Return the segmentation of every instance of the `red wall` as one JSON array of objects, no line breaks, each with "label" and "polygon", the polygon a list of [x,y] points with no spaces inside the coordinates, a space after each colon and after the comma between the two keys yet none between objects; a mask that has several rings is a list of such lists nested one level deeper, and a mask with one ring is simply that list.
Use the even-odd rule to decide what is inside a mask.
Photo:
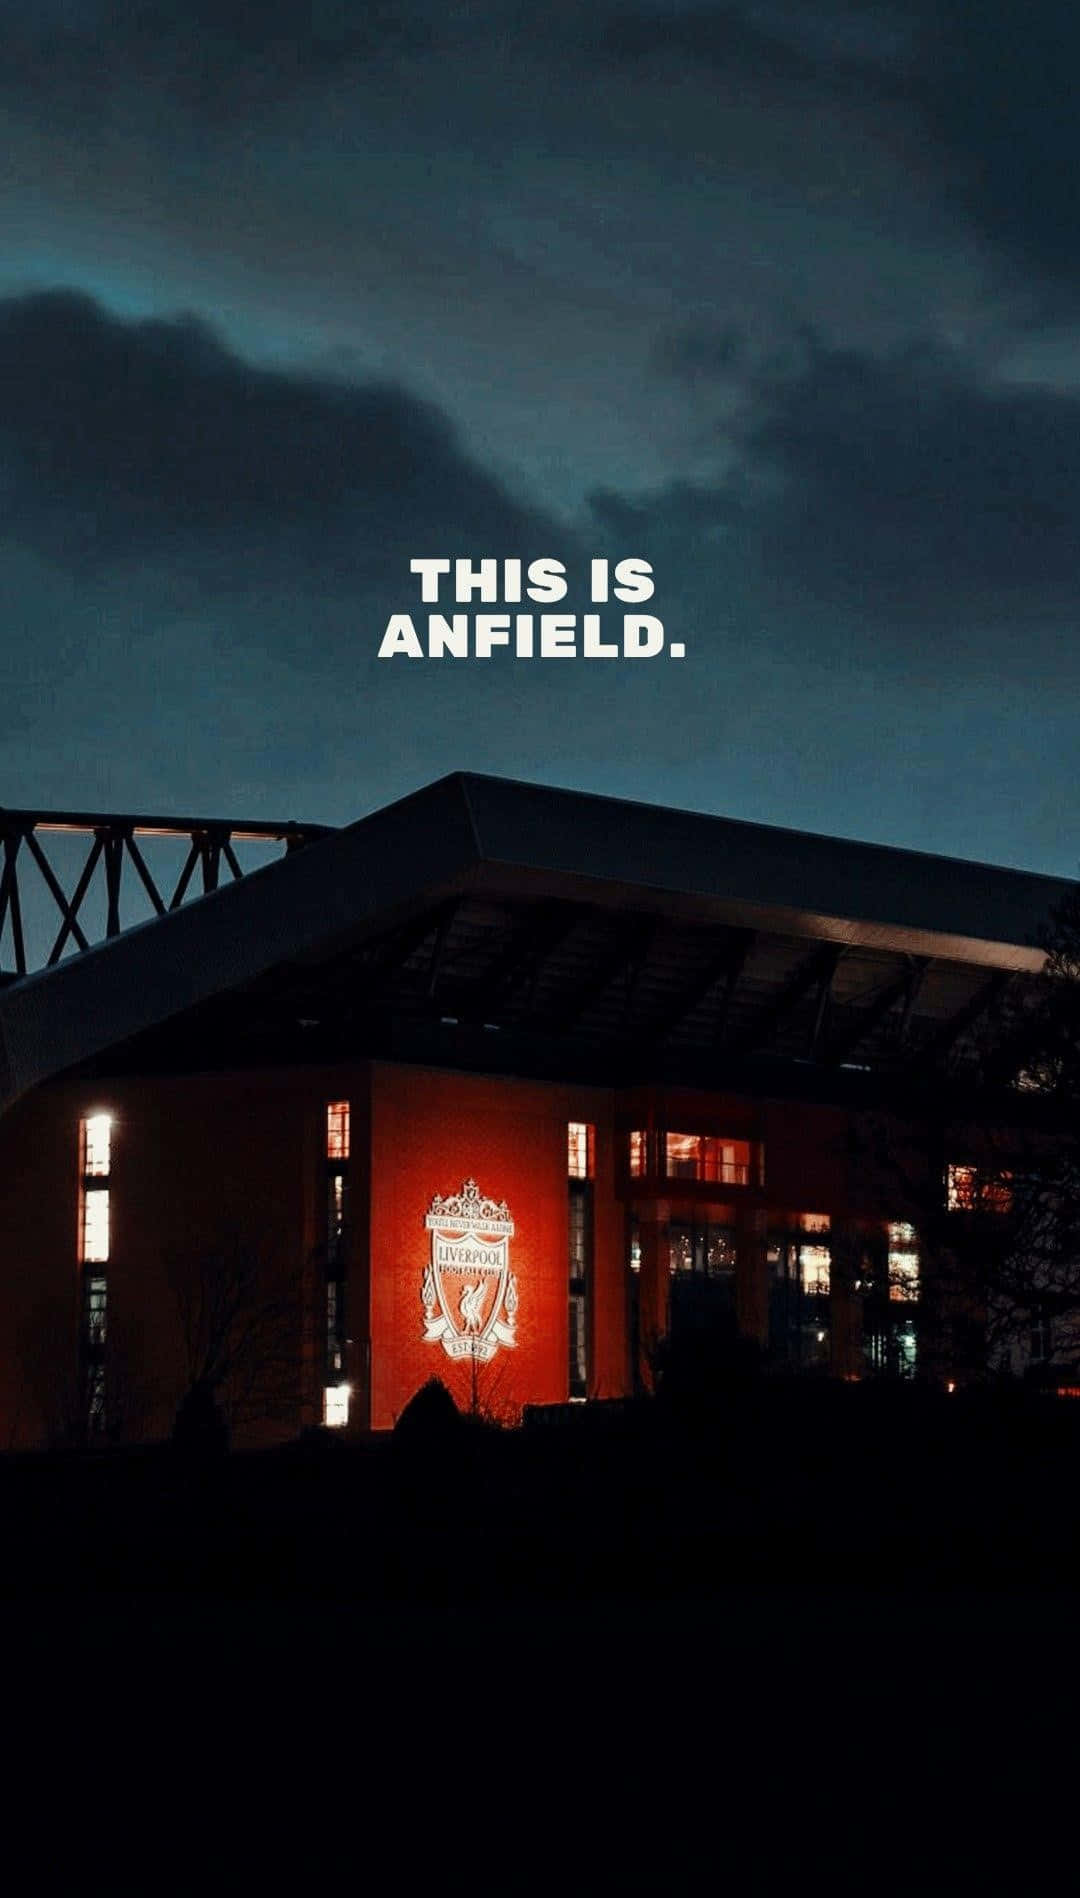
[{"label": "red wall", "polygon": [[[595,1236],[594,1261],[598,1393],[622,1387],[626,1352],[621,1216],[611,1202],[610,1096],[604,1093],[378,1064],[373,1070],[370,1217],[372,1426],[389,1427],[418,1388],[433,1376],[444,1381],[459,1405],[514,1418],[525,1403],[565,1402],[568,1386],[568,1239],[567,1122],[575,1119],[597,1125],[604,1178],[597,1182],[596,1202],[607,1202]],[[467,1179],[474,1179],[482,1195],[507,1204],[516,1229],[510,1241],[510,1266],[518,1281],[517,1345],[501,1347],[487,1366],[451,1360],[440,1343],[425,1343],[421,1289],[431,1241],[424,1223],[433,1196],[457,1194]]]},{"label": "red wall", "polygon": [[[668,1218],[672,1188],[627,1178],[626,1129],[656,1120],[686,1130],[736,1133],[765,1142],[765,1184],[739,1192],[743,1212],[779,1224],[798,1211],[859,1217],[881,1192],[852,1166],[846,1114],[825,1107],[671,1091],[622,1093],[386,1064],[346,1065],[64,1084],[41,1089],[0,1118],[0,1448],[58,1440],[72,1391],[79,1317],[77,1239],[79,1115],[105,1107],[116,1115],[111,1190],[113,1229],[108,1275],[109,1356],[134,1438],[163,1436],[170,1428],[184,1380],[171,1263],[207,1255],[235,1236],[303,1294],[295,1338],[296,1379],[289,1413],[269,1433],[286,1436],[321,1417],[325,1335],[325,1105],[336,1098],[352,1102],[347,1306],[354,1422],[360,1427],[369,1422],[389,1428],[415,1392],[433,1375],[445,1381],[458,1403],[512,1418],[526,1403],[564,1402],[568,1388],[568,1239],[567,1122],[583,1121],[596,1127],[590,1396],[620,1396],[628,1387],[626,1225],[628,1201],[638,1205],[643,1221]],[[432,1238],[423,1224],[434,1195],[455,1195],[470,1177],[485,1197],[507,1201],[515,1226],[509,1261],[518,1283],[517,1343],[476,1369],[425,1340],[421,1289]],[[687,1200],[704,1200],[706,1188],[682,1189]],[[666,1299],[666,1269],[660,1272],[656,1297]],[[882,1203],[878,1216],[898,1216],[893,1204]]]}]

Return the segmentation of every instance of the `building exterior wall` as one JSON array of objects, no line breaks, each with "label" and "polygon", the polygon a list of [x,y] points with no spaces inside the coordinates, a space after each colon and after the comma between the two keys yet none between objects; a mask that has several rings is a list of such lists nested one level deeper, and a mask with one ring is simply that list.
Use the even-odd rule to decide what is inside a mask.
[{"label": "building exterior wall", "polygon": [[[801,1322],[817,1367],[850,1377],[865,1368],[860,1305],[853,1292],[862,1257],[884,1245],[884,1222],[902,1215],[853,1157],[850,1118],[837,1108],[674,1089],[613,1090],[500,1078],[384,1062],[54,1084],[37,1090],[0,1119],[0,1447],[34,1446],[69,1438],[80,1407],[79,1121],[99,1109],[113,1115],[106,1355],[109,1429],[127,1441],[167,1436],[191,1373],[181,1309],[242,1264],[255,1263],[259,1294],[279,1307],[276,1331],[261,1334],[261,1374],[231,1394],[235,1442],[275,1442],[323,1419],[324,1388],[337,1377],[349,1387],[349,1426],[388,1429],[428,1378],[442,1378],[460,1407],[512,1419],[527,1404],[564,1403],[569,1393],[569,1253],[568,1124],[592,1128],[587,1396],[619,1397],[648,1379],[650,1351],[672,1322],[672,1233],[707,1226],[731,1235],[731,1313],[742,1337],[779,1351],[777,1279],[784,1244],[819,1241],[832,1250],[832,1284]],[[435,1196],[454,1196],[471,1179],[482,1196],[507,1205],[514,1229],[508,1254],[518,1293],[514,1338],[484,1363],[450,1354],[426,1335],[423,1289],[433,1239],[425,1221]],[[655,1157],[666,1130],[749,1141],[757,1158],[746,1181],[712,1182],[630,1174],[630,1132],[649,1130]],[[327,1103],[350,1103],[347,1218],[341,1253],[344,1360],[335,1374],[327,1359],[328,1210]],[[636,1271],[629,1270],[631,1234],[637,1234]],[[816,1235],[805,1221],[828,1219]]]},{"label": "building exterior wall", "polygon": [[310,1304],[316,1209],[311,1183],[324,1088],[297,1071],[70,1083],[41,1089],[0,1119],[0,1242],[3,1258],[5,1324],[0,1336],[0,1442],[18,1447],[68,1438],[79,1379],[82,1278],[78,1243],[80,1118],[104,1110],[112,1116],[109,1258],[101,1270],[107,1283],[106,1361],[109,1434],[148,1441],[168,1434],[190,1373],[182,1312],[188,1310],[192,1329],[213,1329],[211,1289],[234,1282],[244,1303],[275,1311],[273,1340],[260,1377],[246,1375],[235,1408],[238,1441],[288,1436],[314,1415],[306,1303]]}]

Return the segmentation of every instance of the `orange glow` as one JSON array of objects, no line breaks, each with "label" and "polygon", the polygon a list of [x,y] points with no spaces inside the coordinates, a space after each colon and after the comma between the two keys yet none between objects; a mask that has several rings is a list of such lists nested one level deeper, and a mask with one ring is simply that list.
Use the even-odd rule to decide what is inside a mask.
[{"label": "orange glow", "polygon": [[341,1101],[328,1104],[326,1111],[326,1150],[327,1158],[334,1161],[343,1161],[349,1159],[350,1141],[350,1105],[348,1101]]},{"label": "orange glow", "polygon": [[643,1131],[630,1132],[629,1141],[629,1169],[632,1177],[644,1177],[647,1171],[647,1134]]},{"label": "orange glow", "polygon": [[749,1142],[703,1135],[668,1132],[665,1142],[665,1170],[668,1178],[687,1179],[736,1185],[750,1184],[751,1151]]},{"label": "orange glow", "polygon": [[570,1178],[589,1179],[594,1175],[595,1130],[592,1125],[584,1123],[568,1123],[568,1174]]},{"label": "orange glow", "polygon": [[808,1295],[821,1296],[829,1295],[830,1287],[831,1255],[828,1246],[810,1245],[801,1245],[799,1254],[802,1271],[803,1289]]},{"label": "orange glow", "polygon": [[1003,1214],[1011,1210],[1014,1201],[1008,1172],[988,1177],[972,1164],[950,1165],[946,1168],[946,1198],[948,1211],[984,1211]]},{"label": "orange glow", "polygon": [[887,1226],[888,1242],[887,1270],[889,1299],[894,1302],[916,1301],[919,1296],[919,1258],[914,1227],[906,1222],[892,1222]]},{"label": "orange glow", "polygon": [[820,1233],[829,1233],[831,1222],[829,1214],[804,1213],[799,1215],[799,1222],[800,1230],[807,1234]]}]

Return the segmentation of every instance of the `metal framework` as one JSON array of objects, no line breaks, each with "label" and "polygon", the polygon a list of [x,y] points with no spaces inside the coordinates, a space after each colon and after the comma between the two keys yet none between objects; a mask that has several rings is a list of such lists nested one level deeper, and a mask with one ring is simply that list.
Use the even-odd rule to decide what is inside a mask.
[{"label": "metal framework", "polygon": [[[278,844],[288,853],[324,834],[329,827],[294,823],[242,823],[226,820],[0,808],[0,983],[7,983],[60,961],[70,944],[80,953],[145,918],[146,901],[157,916],[218,888],[223,866],[232,881],[245,875],[234,846],[251,842]],[[25,879],[32,866],[36,898],[47,892],[46,912],[59,914],[59,928],[46,955],[38,959],[28,948],[26,918],[28,892]],[[67,889],[42,840],[50,834],[74,835],[87,839],[87,854]],[[189,848],[175,882],[146,860],[145,842],[160,839],[184,840]],[[104,928],[96,932],[87,925],[87,902],[97,891],[104,895]],[[132,914],[133,883],[144,914]]]}]

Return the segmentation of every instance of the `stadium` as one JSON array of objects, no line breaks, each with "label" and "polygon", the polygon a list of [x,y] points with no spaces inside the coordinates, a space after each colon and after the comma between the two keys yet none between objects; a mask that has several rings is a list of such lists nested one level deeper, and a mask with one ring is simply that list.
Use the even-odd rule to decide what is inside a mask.
[{"label": "stadium", "polygon": [[[6,809],[0,813],[0,1222],[5,1314],[0,1329],[0,1443],[22,1449],[75,1440],[160,1441],[194,1389],[213,1394],[240,1442],[280,1441],[318,1424],[350,1434],[390,1429],[421,1385],[438,1376],[461,1406],[513,1421],[525,1408],[624,1398],[651,1384],[665,1339],[706,1333],[778,1370],[842,1379],[955,1375],[926,1345],[928,1294],[911,1196],[867,1159],[866,1128],[917,1129],[946,1102],[958,1145],[941,1157],[940,1189],[963,1203],[989,1119],[1006,1128],[1027,1109],[1013,1077],[988,1078],[979,1059],[979,1024],[1040,974],[1040,929],[1074,885],[1025,873],[478,775],[453,774],[344,828]],[[176,881],[163,882],[151,858],[163,841],[182,851]],[[84,852],[67,882],[57,867],[62,840]],[[274,858],[245,871],[241,846],[254,839]],[[35,955],[28,919],[53,919]]]}]

